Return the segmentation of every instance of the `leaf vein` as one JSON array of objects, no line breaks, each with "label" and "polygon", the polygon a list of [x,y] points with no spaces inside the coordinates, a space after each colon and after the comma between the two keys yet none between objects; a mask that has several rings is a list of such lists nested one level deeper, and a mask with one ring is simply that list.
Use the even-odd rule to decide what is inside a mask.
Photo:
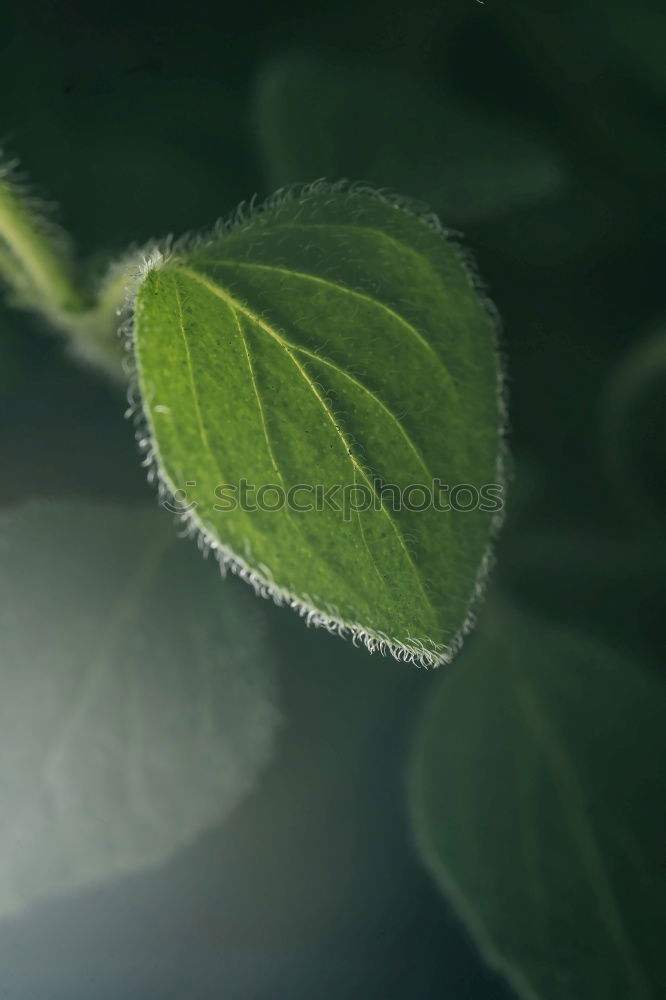
[{"label": "leaf vein", "polygon": [[279,479],[282,486],[285,487],[285,482],[282,474],[278,466],[270,440],[263,406],[257,384],[253,365],[247,341],[243,327],[236,309],[230,307],[236,325],[239,333],[246,357],[248,368],[253,389],[257,404],[261,424],[268,455],[274,470]]},{"label": "leaf vein", "polygon": [[228,306],[239,311],[248,317],[257,327],[265,332],[281,346],[317,399],[341,441],[355,473],[358,472],[372,491],[378,496],[381,510],[387,518],[406,557],[413,571],[427,607],[436,620],[436,613],[429,596],[426,592],[417,567],[400,528],[371,481],[365,470],[354,454],[344,433],[339,426],[330,407],[314,381],[297,358],[289,345],[282,336],[248,306],[236,298],[212,280],[181,264],[179,268],[180,273],[193,280],[224,301]]},{"label": "leaf vein", "polygon": [[176,281],[174,281],[174,287],[179,316],[179,328],[185,348],[188,372],[192,396],[201,440],[214,465],[221,483],[227,482],[223,475],[217,458],[211,446],[204,424],[195,380],[191,354],[189,343],[185,328],[181,296]]},{"label": "leaf vein", "polygon": [[366,302],[373,306],[382,310],[393,319],[400,323],[435,359],[445,374],[448,382],[455,388],[450,372],[442,359],[429,342],[412,323],[390,306],[381,300],[351,287],[314,274],[280,266],[248,261],[239,261],[232,259],[211,259],[210,263],[219,266],[229,265],[256,270],[263,270],[317,283],[338,292],[346,294]]},{"label": "leaf vein", "polygon": [[[282,338],[292,349],[328,366],[350,381],[372,398],[390,419],[395,423],[404,439],[415,455],[419,463],[429,479],[434,479],[421,452],[395,413],[367,386],[349,371],[338,364],[301,345],[295,344]],[[264,269],[293,275],[299,277],[320,281],[329,286],[356,295],[385,308],[414,332],[422,342],[437,358],[449,381],[451,377],[446,367],[425,339],[405,320],[382,303],[354,290],[314,275],[289,270],[269,265],[239,262],[239,266]],[[218,264],[237,263],[233,261],[217,260],[210,263]]]}]

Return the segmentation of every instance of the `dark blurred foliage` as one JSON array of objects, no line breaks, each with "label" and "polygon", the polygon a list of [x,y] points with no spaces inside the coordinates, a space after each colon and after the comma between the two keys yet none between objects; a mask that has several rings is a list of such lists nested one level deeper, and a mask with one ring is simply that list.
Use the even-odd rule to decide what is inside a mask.
[{"label": "dark blurred foliage", "polygon": [[[659,3],[624,0],[381,2],[205,4],[16,0],[0,12],[0,132],[8,153],[18,155],[37,192],[60,204],[59,216],[95,269],[134,242],[206,226],[255,193],[269,194],[255,133],[253,103],[257,81],[267,62],[292,51],[401,74],[439,98],[518,123],[523,132],[554,151],[568,176],[564,192],[464,226],[464,235],[502,318],[511,418],[512,506],[499,551],[498,579],[517,599],[556,620],[585,627],[658,663],[664,570],[663,471],[663,427],[658,400],[607,416],[617,374],[637,343],[657,328],[664,317],[663,284],[666,146],[659,123],[666,82],[658,39],[666,25]],[[279,758],[235,817],[167,868],[38,911],[0,932],[1,991],[10,1000],[104,997],[151,998],[445,997],[498,1000],[509,992],[486,968],[413,855],[404,807],[404,763],[416,712],[428,686],[428,674],[369,656],[323,634],[308,632],[292,615],[265,605],[282,652],[286,734]],[[0,318],[1,501],[9,506],[29,497],[82,497],[132,501],[151,497],[138,462],[121,390],[73,364],[37,320],[2,307]],[[607,436],[619,425],[634,442],[624,465]],[[648,492],[651,515],[645,518],[628,498]],[[414,164],[414,188],[403,193],[419,195],[419,164]]]}]

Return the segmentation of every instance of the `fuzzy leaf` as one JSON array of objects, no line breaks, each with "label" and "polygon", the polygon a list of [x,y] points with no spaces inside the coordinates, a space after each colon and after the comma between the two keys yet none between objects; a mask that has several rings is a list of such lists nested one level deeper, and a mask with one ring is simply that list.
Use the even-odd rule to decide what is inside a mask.
[{"label": "fuzzy leaf", "polygon": [[163,862],[210,826],[224,820],[250,788],[271,753],[277,717],[274,701],[275,679],[269,644],[251,600],[230,583],[221,584],[214,566],[204,564],[157,513],[60,503],[33,504],[0,517],[0,916],[19,911],[32,902]]},{"label": "fuzzy leaf", "polygon": [[432,693],[418,736],[411,771],[412,815],[418,843],[428,868],[466,923],[488,961],[505,974],[521,997],[544,1000],[654,1000],[661,995],[666,888],[662,861],[666,822],[663,808],[664,686],[638,665],[593,640],[550,627],[503,606],[488,606],[479,630],[453,670]]},{"label": "fuzzy leaf", "polygon": [[[395,509],[397,492],[382,494],[375,478],[403,490],[411,484],[471,484],[477,492],[499,479],[500,425],[497,353],[493,323],[455,249],[427,221],[372,193],[319,186],[271,204],[207,243],[175,252],[147,275],[137,295],[134,344],[149,446],[162,482],[172,494],[198,505],[187,516],[223,558],[278,600],[287,600],[320,625],[351,630],[373,647],[384,644],[398,655],[438,663],[455,651],[482,574],[495,515],[487,509],[456,511]],[[242,479],[255,488],[255,498],[224,511],[218,486],[238,486]],[[276,489],[262,493],[263,507],[275,506],[300,484],[310,488],[276,510],[248,510],[260,497],[258,488],[273,484]],[[309,503],[322,509],[297,510]]]}]

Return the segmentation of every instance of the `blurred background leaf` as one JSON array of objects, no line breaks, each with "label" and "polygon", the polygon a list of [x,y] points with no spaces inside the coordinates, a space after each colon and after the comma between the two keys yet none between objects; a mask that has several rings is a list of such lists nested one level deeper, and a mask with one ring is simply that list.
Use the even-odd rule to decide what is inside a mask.
[{"label": "blurred background leaf", "polygon": [[[159,870],[140,873],[34,909],[12,923],[4,922],[0,939],[0,965],[17,998],[47,995],[52,1000],[95,995],[111,998],[123,990],[135,997],[247,998],[284,996],[307,1000],[317,982],[317,995],[332,1000],[342,996],[447,995],[507,1000],[507,990],[482,964],[450,910],[441,901],[414,857],[407,829],[403,792],[403,769],[414,712],[432,675],[366,652],[325,633],[307,629],[289,612],[255,599],[255,611],[265,617],[272,639],[270,656],[278,658],[283,721],[277,751],[257,786],[228,818]],[[245,584],[229,580],[248,599]],[[217,579],[216,600],[226,587]]]},{"label": "blurred background leaf", "polygon": [[666,816],[663,809],[661,766],[666,742],[663,729],[664,687],[637,663],[584,636],[556,629],[500,603],[486,605],[478,632],[432,692],[417,737],[412,765],[410,793],[415,834],[425,863],[445,894],[453,901],[488,961],[505,974],[521,997],[548,1000],[654,998],[660,997],[663,978],[661,938],[666,916],[666,896],[662,863]]},{"label": "blurred background leaf", "polygon": [[254,112],[258,141],[270,189],[317,177],[363,179],[380,188],[388,188],[423,200],[452,226],[499,215],[551,196],[564,184],[564,166],[546,144],[522,130],[509,116],[487,115],[473,107],[445,101],[409,76],[353,62],[344,64],[296,53],[266,65],[257,82]]},{"label": "blurred background leaf", "polygon": [[221,582],[213,566],[203,564],[195,551],[173,537],[167,518],[154,511],[68,504],[31,504],[0,518],[0,735],[2,768],[0,774],[0,916],[18,912],[36,900],[164,862],[213,825],[226,818],[252,786],[273,751],[277,721],[275,663],[254,602],[237,588]]}]

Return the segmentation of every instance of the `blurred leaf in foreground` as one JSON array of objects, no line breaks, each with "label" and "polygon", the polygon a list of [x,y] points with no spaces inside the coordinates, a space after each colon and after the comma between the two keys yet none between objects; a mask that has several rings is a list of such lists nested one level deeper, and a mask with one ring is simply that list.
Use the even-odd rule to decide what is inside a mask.
[{"label": "blurred leaf in foreground", "polygon": [[262,628],[260,610],[250,596],[231,583],[223,585],[214,566],[202,562],[198,553],[176,539],[167,520],[150,511],[58,503],[30,505],[2,515],[0,525],[0,916],[19,911],[32,901],[160,863],[228,815],[248,791],[271,754],[278,715],[275,706],[275,680],[268,639]]},{"label": "blurred leaf in foreground", "polygon": [[561,163],[547,147],[515,125],[472,109],[444,102],[409,77],[354,65],[338,64],[301,55],[289,55],[268,64],[260,75],[255,92],[255,125],[270,188],[318,177],[359,177],[379,186],[412,192],[439,212],[447,224],[468,223],[534,204],[558,189],[564,176]]},{"label": "blurred leaf in foreground", "polygon": [[553,629],[501,605],[486,609],[485,623],[450,672],[443,673],[427,707],[417,739],[411,773],[411,808],[418,844],[431,873],[457,909],[489,962],[505,974],[521,997],[548,1000],[648,1000],[662,995],[666,888],[662,863],[666,830],[662,765],[666,747],[664,686],[632,662],[589,639]]}]

